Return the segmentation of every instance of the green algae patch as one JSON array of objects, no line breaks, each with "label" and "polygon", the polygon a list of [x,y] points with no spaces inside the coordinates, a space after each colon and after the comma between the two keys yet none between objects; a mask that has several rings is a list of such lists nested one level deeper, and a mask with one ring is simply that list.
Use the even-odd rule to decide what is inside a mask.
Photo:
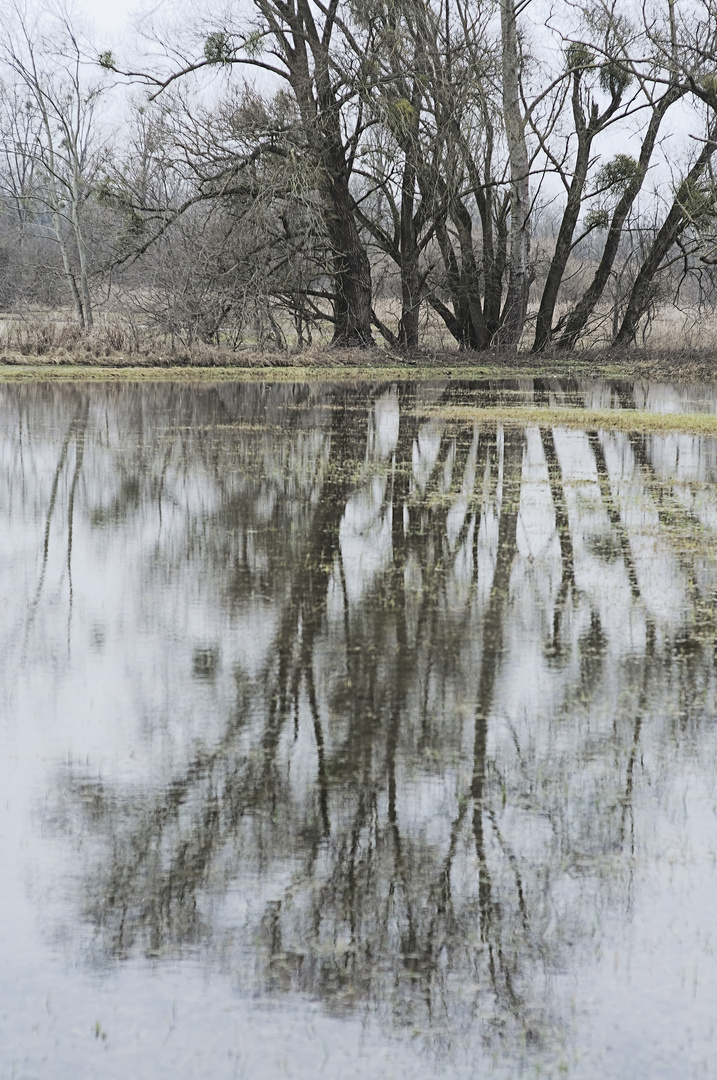
[{"label": "green algae patch", "polygon": [[617,430],[621,431],[667,433],[676,432],[700,435],[717,436],[717,415],[699,412],[685,413],[659,413],[627,409],[590,409],[570,407],[502,406],[491,407],[457,405],[448,407],[426,408],[421,414],[448,420],[558,427],[585,430]]}]

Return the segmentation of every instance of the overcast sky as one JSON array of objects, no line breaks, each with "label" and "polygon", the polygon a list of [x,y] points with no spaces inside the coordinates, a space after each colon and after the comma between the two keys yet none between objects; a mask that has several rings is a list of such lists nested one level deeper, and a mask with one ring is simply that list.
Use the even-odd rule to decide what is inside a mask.
[{"label": "overcast sky", "polygon": [[96,26],[97,36],[100,41],[106,37],[119,38],[128,26],[130,16],[137,11],[149,7],[149,3],[142,3],[138,0],[94,0],[81,0],[81,7]]}]

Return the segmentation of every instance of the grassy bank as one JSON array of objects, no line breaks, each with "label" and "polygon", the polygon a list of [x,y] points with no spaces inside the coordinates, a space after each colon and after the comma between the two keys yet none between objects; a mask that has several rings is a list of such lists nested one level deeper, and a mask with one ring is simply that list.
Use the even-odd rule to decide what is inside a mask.
[{"label": "grassy bank", "polygon": [[393,354],[381,349],[340,350],[325,348],[292,353],[203,351],[195,357],[189,356],[111,354],[93,358],[66,352],[59,356],[28,357],[17,354],[0,356],[0,381],[60,379],[223,381],[230,380],[261,381],[399,379],[571,378],[588,377],[697,382],[717,380],[717,355],[711,351],[646,350],[553,352],[539,354],[492,351],[483,353],[449,351],[416,353],[411,355]]}]

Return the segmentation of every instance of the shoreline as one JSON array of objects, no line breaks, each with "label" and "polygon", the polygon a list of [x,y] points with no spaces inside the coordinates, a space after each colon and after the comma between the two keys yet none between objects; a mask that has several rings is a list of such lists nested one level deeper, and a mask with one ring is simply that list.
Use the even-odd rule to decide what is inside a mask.
[{"label": "shoreline", "polygon": [[391,355],[379,350],[338,350],[326,349],[286,355],[256,352],[250,356],[232,357],[230,363],[207,361],[206,356],[198,361],[167,362],[163,357],[147,356],[138,360],[119,355],[79,361],[70,355],[42,358],[13,355],[0,358],[0,382],[59,381],[198,382],[257,381],[261,382],[403,380],[409,381],[446,380],[452,381],[589,378],[662,381],[685,383],[717,382],[717,354],[707,351],[678,353],[631,349],[623,352],[533,353],[421,353],[414,356]]}]

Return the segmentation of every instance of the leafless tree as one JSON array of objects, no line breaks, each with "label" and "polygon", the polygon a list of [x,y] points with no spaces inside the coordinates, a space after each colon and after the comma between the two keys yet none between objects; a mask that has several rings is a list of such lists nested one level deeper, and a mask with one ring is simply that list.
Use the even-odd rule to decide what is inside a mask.
[{"label": "leafless tree", "polygon": [[12,182],[15,206],[42,226],[47,220],[61,256],[63,270],[79,326],[90,329],[93,321],[89,266],[91,258],[85,227],[86,206],[103,161],[104,146],[97,115],[105,88],[103,79],[88,70],[73,13],[63,5],[32,14],[18,2],[12,1],[4,10],[6,33],[0,51],[0,60],[13,83],[9,98],[21,107],[7,111],[3,134],[7,174]]}]

